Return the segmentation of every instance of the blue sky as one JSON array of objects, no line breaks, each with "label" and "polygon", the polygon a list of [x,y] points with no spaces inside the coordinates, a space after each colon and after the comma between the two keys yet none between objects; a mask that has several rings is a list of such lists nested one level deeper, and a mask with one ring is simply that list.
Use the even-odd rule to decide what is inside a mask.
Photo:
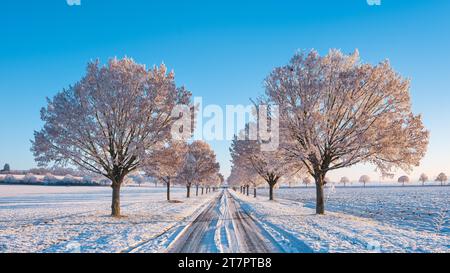
[{"label": "blue sky", "polygon": [[[388,58],[396,70],[412,80],[411,90],[414,112],[423,114],[426,126],[431,132],[429,151],[420,168],[413,172],[414,177],[423,170],[433,177],[440,171],[450,172],[450,146],[448,142],[450,126],[450,52],[450,0],[382,0],[381,6],[368,6],[366,0],[250,1],[109,1],[81,0],[81,6],[68,6],[65,0],[37,1],[10,1],[1,2],[0,19],[0,109],[1,124],[0,139],[0,164],[7,162],[15,169],[23,169],[35,166],[32,155],[29,151],[33,130],[40,129],[39,108],[45,105],[45,97],[52,96],[63,88],[77,81],[84,73],[87,61],[98,58],[103,62],[112,57],[128,56],[149,66],[163,62],[176,73],[177,83],[185,86],[197,96],[202,96],[204,104],[248,104],[250,98],[263,93],[262,81],[274,67],[287,63],[296,50],[313,48],[324,54],[331,48],[338,48],[348,53],[358,48],[364,61],[374,63]],[[225,174],[229,168],[228,141],[216,141],[211,143],[217,154]],[[355,179],[365,172],[377,178],[372,166],[359,166],[335,172],[331,178],[346,174]]]}]

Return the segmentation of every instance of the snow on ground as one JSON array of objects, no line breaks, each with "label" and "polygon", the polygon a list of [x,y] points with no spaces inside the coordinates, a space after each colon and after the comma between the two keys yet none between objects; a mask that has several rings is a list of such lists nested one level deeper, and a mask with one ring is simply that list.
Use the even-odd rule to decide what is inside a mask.
[{"label": "snow on ground", "polygon": [[283,250],[264,229],[257,225],[257,221],[252,218],[244,211],[230,194],[228,190],[221,190],[222,193],[200,214],[180,233],[178,237],[168,248],[168,252],[177,253],[254,253],[283,252]]},{"label": "snow on ground", "polygon": [[121,213],[127,217],[116,219],[109,216],[110,211],[111,191],[110,187],[56,187],[13,185],[0,185],[0,252],[114,252],[131,251],[136,247],[144,243],[147,245],[147,250],[158,251],[170,242],[171,237],[166,236],[167,231],[173,230],[184,221],[211,201],[216,194],[212,194],[186,199],[184,188],[172,188],[172,199],[182,201],[169,203],[165,199],[165,188],[135,187],[122,187],[121,204]]},{"label": "snow on ground", "polygon": [[[325,190],[326,210],[335,212],[339,212],[380,221],[394,226],[422,231],[426,231],[450,234],[450,187],[430,186],[395,187],[391,186],[382,187],[378,186],[376,187],[327,187]],[[315,208],[315,187],[309,188],[283,188],[275,190],[275,198],[289,199],[303,203],[307,208]],[[259,193],[268,197],[268,190],[261,189]]]},{"label": "snow on ground", "polygon": [[266,195],[266,190],[259,189],[261,196],[257,198],[248,197],[238,193],[232,193],[239,198],[242,206],[255,217],[266,230],[270,232],[275,239],[286,244],[304,242],[304,252],[312,251],[317,252],[450,252],[450,240],[448,211],[450,187],[398,187],[378,188],[330,188],[326,190],[327,202],[326,206],[328,210],[326,215],[315,215],[314,203],[315,189],[278,189],[275,193],[275,201],[269,201]]},{"label": "snow on ground", "polygon": [[[218,252],[237,251],[231,246],[230,241],[243,242],[236,239],[236,219],[246,219],[246,213],[250,214],[267,240],[275,242],[283,252],[450,252],[449,203],[450,187],[344,187],[330,188],[325,190],[327,214],[323,216],[314,215],[315,190],[302,188],[280,189],[275,190],[275,201],[267,201],[267,190],[259,189],[258,199],[230,191],[237,199],[238,209],[230,210],[230,199],[221,198],[212,211],[220,216],[212,222],[211,239],[219,247]],[[190,223],[218,196],[219,192],[187,199],[184,188],[172,188],[172,199],[182,201],[169,203],[165,200],[165,187],[123,187],[121,197],[123,218],[116,219],[109,216],[110,211],[111,191],[110,187],[80,187],[0,185],[0,252],[164,252]],[[245,210],[240,216],[230,213]]]}]

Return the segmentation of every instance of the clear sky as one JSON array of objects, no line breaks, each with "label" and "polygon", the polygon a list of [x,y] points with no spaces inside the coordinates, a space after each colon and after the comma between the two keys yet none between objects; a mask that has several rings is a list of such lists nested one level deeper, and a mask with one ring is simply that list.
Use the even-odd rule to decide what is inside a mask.
[{"label": "clear sky", "polygon": [[[248,104],[250,98],[263,93],[263,80],[274,67],[287,63],[296,50],[313,48],[324,54],[331,48],[338,48],[348,53],[358,48],[364,62],[376,63],[388,58],[396,70],[412,80],[411,91],[414,111],[422,114],[427,127],[431,132],[429,151],[420,168],[413,172],[414,179],[423,171],[434,177],[440,171],[450,172],[450,120],[450,0],[381,0],[381,6],[369,6],[365,0],[349,0],[237,1],[233,0],[221,1],[150,1],[119,1],[81,0],[81,6],[68,6],[65,0],[31,1],[7,0],[0,3],[0,164],[7,162],[15,169],[24,169],[36,166],[29,150],[33,131],[40,128],[39,109],[45,105],[45,98],[52,95],[83,77],[87,61],[98,58],[103,62],[112,57],[130,56],[140,63],[150,65],[164,63],[176,73],[177,84],[186,86],[196,96],[202,96],[204,104]],[[374,180],[379,176],[372,172],[374,166],[358,166],[354,168],[338,171],[331,175],[332,180],[344,174],[354,179],[368,172]],[[229,174],[228,141],[213,141],[212,145],[218,155],[224,174]]]}]

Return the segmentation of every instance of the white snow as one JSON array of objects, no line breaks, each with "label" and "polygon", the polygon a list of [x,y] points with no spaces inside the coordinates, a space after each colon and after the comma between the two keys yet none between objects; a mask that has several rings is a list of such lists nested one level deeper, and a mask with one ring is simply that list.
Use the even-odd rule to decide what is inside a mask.
[{"label": "white snow", "polygon": [[[432,186],[419,186],[405,187],[399,186],[395,187],[391,186],[378,187],[334,187],[330,186],[325,189],[326,210],[335,212],[339,212],[383,222],[394,226],[422,231],[426,231],[449,234],[450,230],[450,187]],[[316,193],[314,187],[307,188],[302,187],[298,188],[283,188],[275,190],[275,199],[279,198],[297,201],[304,204],[305,207],[311,208],[315,208],[315,199]],[[259,191],[261,195],[268,196],[268,191],[263,189]],[[437,225],[437,221],[446,220],[441,225]]]},{"label": "white snow", "polygon": [[[275,201],[268,201],[267,189],[258,189],[258,198],[248,197],[230,190],[231,194],[237,198],[241,208],[251,215],[265,240],[275,244],[278,252],[450,252],[449,202],[450,198],[450,187],[347,187],[327,188],[325,192],[327,214],[322,216],[315,215],[315,188],[284,188],[275,190]],[[123,218],[116,219],[109,216],[110,211],[111,191],[110,187],[81,187],[0,185],[0,252],[164,252],[189,228],[190,224],[217,196],[218,192],[186,199],[184,187],[172,189],[172,199],[182,201],[168,203],[165,199],[166,189],[162,187],[123,187],[121,198]],[[219,216],[208,226],[207,244],[216,248],[215,252],[240,252],[240,245],[245,238],[236,229],[237,223],[230,206],[230,199],[223,197],[213,211]]]},{"label": "white snow", "polygon": [[304,189],[300,188],[282,189],[275,190],[275,201],[268,201],[266,190],[259,189],[261,196],[255,198],[233,193],[240,198],[243,207],[254,215],[265,228],[278,241],[287,245],[291,244],[298,249],[298,245],[303,243],[303,251],[326,252],[450,252],[449,205],[450,187],[379,187],[375,188],[328,188],[325,192],[327,202],[326,207],[327,211],[326,215],[315,215],[314,203],[315,189]]},{"label": "white snow", "polygon": [[121,198],[121,213],[127,217],[116,219],[109,216],[110,211],[111,191],[110,187],[58,187],[11,185],[0,185],[0,252],[119,252],[132,251],[136,247],[144,243],[147,245],[146,251],[159,251],[172,239],[166,231],[175,230],[178,225],[189,218],[192,214],[210,201],[214,194],[205,195],[197,197],[185,198],[185,188],[172,188],[172,199],[182,201],[169,203],[165,200],[165,188],[135,187],[123,187]]}]

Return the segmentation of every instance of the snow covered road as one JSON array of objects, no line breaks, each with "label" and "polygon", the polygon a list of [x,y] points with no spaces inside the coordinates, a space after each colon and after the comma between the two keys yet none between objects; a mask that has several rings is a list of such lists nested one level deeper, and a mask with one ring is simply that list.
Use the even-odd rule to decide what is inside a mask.
[{"label": "snow covered road", "polygon": [[233,196],[227,190],[223,190],[207,208],[202,212],[198,216],[180,235],[169,248],[167,252],[186,253],[256,253],[279,252],[280,248],[267,232],[259,226],[255,220],[244,210]]}]

